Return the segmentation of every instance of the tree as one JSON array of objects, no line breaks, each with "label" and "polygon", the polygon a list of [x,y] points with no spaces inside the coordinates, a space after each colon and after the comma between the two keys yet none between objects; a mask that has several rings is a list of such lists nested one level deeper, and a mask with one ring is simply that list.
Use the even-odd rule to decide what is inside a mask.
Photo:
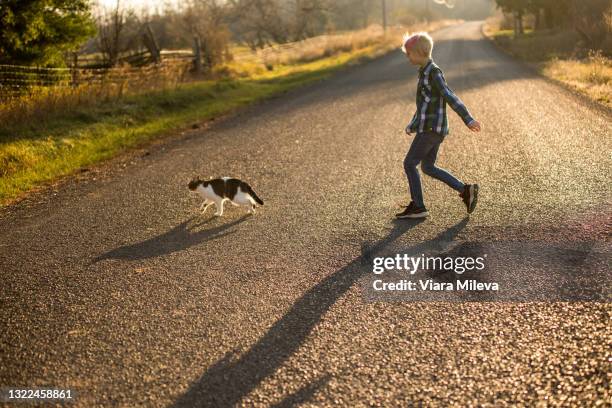
[{"label": "tree", "polygon": [[0,63],[12,64],[48,66],[65,66],[64,53],[75,50],[89,37],[95,33],[95,29],[91,15],[88,0],[1,0],[0,5]]},{"label": "tree", "polygon": [[543,11],[544,22],[547,28],[573,29],[580,35],[585,47],[591,49],[602,49],[612,33],[612,0],[496,0],[497,5],[506,13],[513,13],[515,20],[515,35],[523,34],[522,18],[525,13],[532,13],[536,19],[536,29],[541,28],[540,18]]},{"label": "tree", "polygon": [[595,49],[600,49],[606,39],[611,33],[612,2],[609,0],[582,0],[572,4],[572,12],[574,28],[582,38],[586,48]]},{"label": "tree", "polygon": [[380,21],[378,8],[380,2],[376,0],[339,0],[332,2],[331,15],[335,26],[339,29],[357,29],[367,27],[370,22],[375,21]]},{"label": "tree", "polygon": [[291,32],[291,36],[294,41],[305,39],[319,34],[325,31],[328,23],[328,18],[327,14],[329,7],[324,0],[294,0],[286,4],[292,13],[293,17],[289,26]]},{"label": "tree", "polygon": [[283,17],[283,8],[279,0],[230,0],[232,29],[235,33],[239,41],[246,42],[251,49],[262,48],[273,43],[284,43],[290,40],[289,29],[287,21]]},{"label": "tree", "polygon": [[187,3],[188,6],[183,14],[183,24],[188,36],[192,39],[197,38],[200,46],[204,62],[209,68],[224,61],[229,55],[229,48],[230,34],[226,26],[227,12],[226,6],[220,0],[192,0]]},{"label": "tree", "polygon": [[98,38],[97,36],[98,47],[103,56],[106,63],[111,66],[116,65],[122,53],[134,48],[137,44],[138,40],[138,34],[140,30],[140,24],[133,9],[122,6],[120,0],[117,0],[115,6],[111,9],[104,9],[98,18]]},{"label": "tree", "polygon": [[557,27],[566,27],[570,26],[570,5],[576,0],[528,0],[526,3],[526,10],[535,16],[535,29],[537,30],[543,28],[551,29]]},{"label": "tree", "polygon": [[498,7],[502,9],[506,13],[511,13],[514,18],[514,32],[515,36],[517,36],[524,33],[523,22],[523,18],[524,14],[528,11],[530,4],[530,0],[496,0]]}]

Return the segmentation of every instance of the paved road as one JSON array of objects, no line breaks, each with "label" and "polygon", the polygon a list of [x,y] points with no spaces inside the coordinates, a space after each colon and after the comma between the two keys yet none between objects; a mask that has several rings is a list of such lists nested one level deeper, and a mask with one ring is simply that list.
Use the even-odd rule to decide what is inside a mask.
[{"label": "paved road", "polygon": [[[401,164],[410,140],[402,131],[413,110],[416,73],[399,52],[345,71],[328,80],[244,110],[237,115],[150,148],[150,154],[135,155],[3,211],[0,221],[1,321],[0,385],[73,387],[79,394],[76,406],[311,406],[510,405],[590,405],[610,400],[610,303],[571,301],[589,298],[610,300],[611,114],[514,62],[481,37],[479,23],[471,22],[437,31],[434,55],[449,82],[485,127],[481,134],[471,134],[453,113],[450,134],[441,151],[440,163],[468,182],[478,181],[483,191],[478,210],[468,219],[457,195],[442,184],[425,179],[426,200],[432,215],[426,222],[393,222],[393,215],[408,196]],[[395,253],[488,255],[488,271],[504,283],[498,294],[444,298],[449,301],[368,302],[372,258]],[[197,215],[198,200],[188,194],[186,183],[193,176],[236,176],[248,180],[267,204],[254,217],[245,217],[240,209],[230,207],[222,219]],[[532,286],[521,295],[568,301],[535,303],[493,302]],[[586,297],[571,289],[588,287]]]}]

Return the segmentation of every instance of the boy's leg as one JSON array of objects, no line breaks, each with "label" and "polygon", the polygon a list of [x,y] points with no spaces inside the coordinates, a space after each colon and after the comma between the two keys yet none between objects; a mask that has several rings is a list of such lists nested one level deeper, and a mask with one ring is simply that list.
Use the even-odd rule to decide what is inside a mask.
[{"label": "boy's leg", "polygon": [[436,139],[432,138],[430,134],[425,133],[421,133],[416,135],[404,160],[404,167],[408,180],[411,198],[415,205],[420,208],[424,206],[420,177],[417,166],[427,155],[429,152],[439,144]]},{"label": "boy's leg", "polygon": [[435,163],[440,145],[443,141],[445,137],[435,134],[430,134],[430,136],[438,141],[436,145],[431,149],[429,151],[423,159],[421,164],[421,168],[424,173],[445,183],[450,187],[461,193],[464,191],[464,184],[449,172],[446,170],[436,166]]},{"label": "boy's leg", "polygon": [[435,163],[440,145],[443,141],[443,137],[436,135],[441,138],[439,143],[429,151],[422,161],[421,167],[424,173],[430,176],[442,181],[452,188],[459,192],[462,199],[467,209],[467,213],[472,213],[476,206],[479,188],[478,184],[465,184],[453,176],[452,174],[445,170],[436,166]]}]

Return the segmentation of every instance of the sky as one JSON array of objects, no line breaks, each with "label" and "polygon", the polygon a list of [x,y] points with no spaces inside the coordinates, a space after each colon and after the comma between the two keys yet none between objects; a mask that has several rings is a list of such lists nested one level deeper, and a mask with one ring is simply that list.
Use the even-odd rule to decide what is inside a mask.
[{"label": "sky", "polygon": [[[145,9],[154,10],[159,8],[163,8],[164,4],[168,3],[172,5],[176,5],[181,3],[181,0],[120,0],[120,5],[139,10]],[[117,0],[93,0],[98,4],[103,7],[113,7],[117,4]]]}]

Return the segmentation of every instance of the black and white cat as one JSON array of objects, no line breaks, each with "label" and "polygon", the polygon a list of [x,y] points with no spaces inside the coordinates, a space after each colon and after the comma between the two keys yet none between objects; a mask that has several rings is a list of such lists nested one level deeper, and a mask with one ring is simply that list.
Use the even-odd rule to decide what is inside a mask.
[{"label": "black and white cat", "polygon": [[237,206],[244,206],[249,208],[249,213],[255,213],[256,203],[263,206],[263,202],[246,182],[234,178],[225,177],[203,181],[198,178],[191,181],[188,186],[191,191],[200,195],[204,200],[200,208],[202,214],[206,212],[207,208],[214,203],[216,208],[215,216],[223,216],[223,204],[225,200],[229,200],[233,204]]}]

